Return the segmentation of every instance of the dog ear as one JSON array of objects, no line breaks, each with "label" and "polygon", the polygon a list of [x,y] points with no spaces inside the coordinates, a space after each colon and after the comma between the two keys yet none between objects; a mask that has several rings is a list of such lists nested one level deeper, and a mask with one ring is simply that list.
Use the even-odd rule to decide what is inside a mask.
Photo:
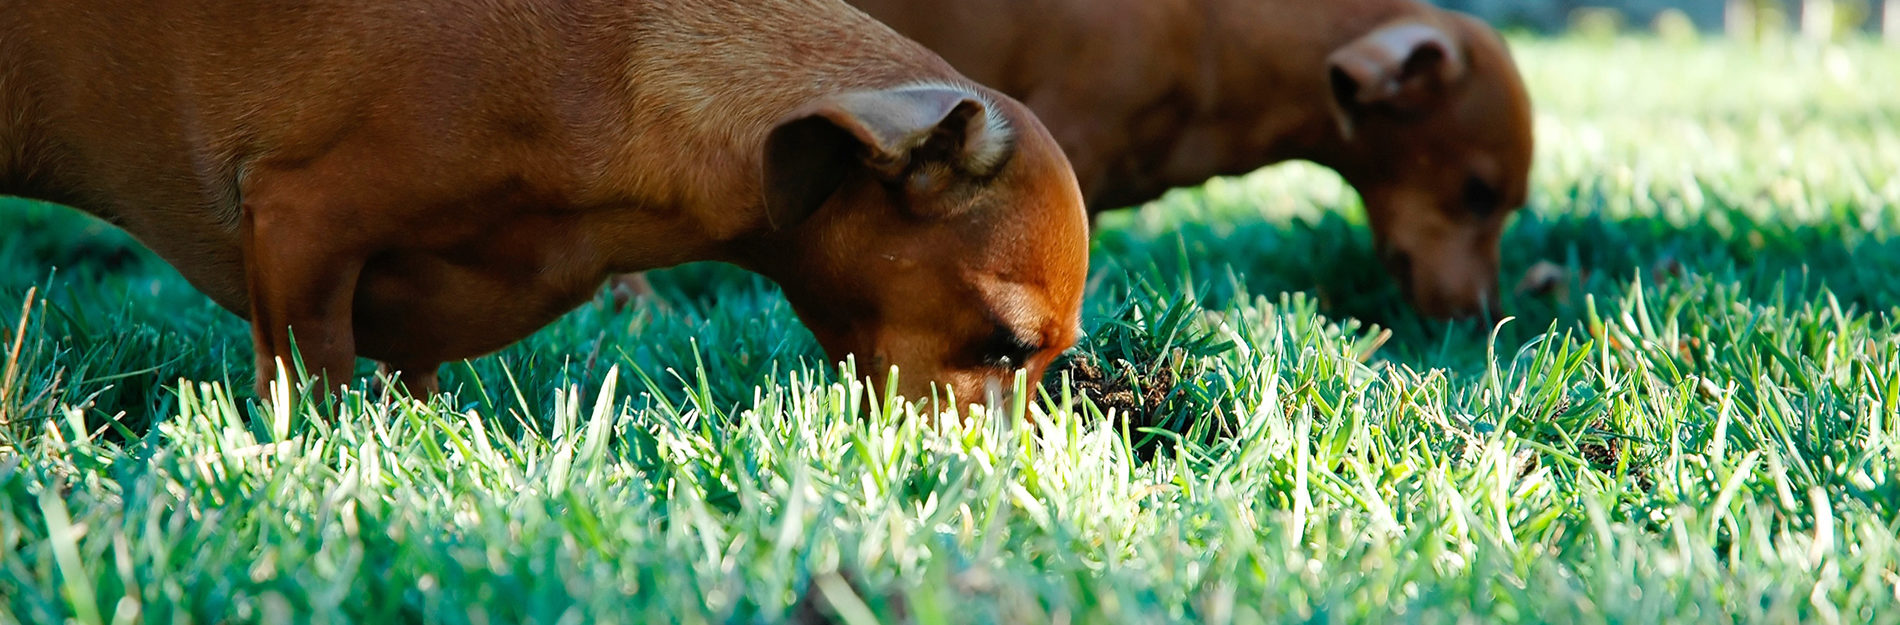
[{"label": "dog ear", "polygon": [[1402,21],[1387,25],[1334,52],[1328,59],[1328,78],[1332,91],[1334,111],[1343,135],[1351,139],[1356,116],[1370,110],[1382,109],[1404,114],[1417,112],[1432,104],[1445,88],[1463,78],[1467,71],[1463,50],[1451,34],[1436,26],[1414,21]]},{"label": "dog ear", "polygon": [[769,134],[764,147],[763,175],[767,215],[775,230],[800,223],[821,207],[839,188],[853,168],[862,167],[886,182],[941,175],[941,167],[955,174],[981,178],[997,171],[1011,149],[1010,127],[993,114],[986,100],[972,91],[947,86],[921,86],[844,94],[815,102],[788,117]]}]

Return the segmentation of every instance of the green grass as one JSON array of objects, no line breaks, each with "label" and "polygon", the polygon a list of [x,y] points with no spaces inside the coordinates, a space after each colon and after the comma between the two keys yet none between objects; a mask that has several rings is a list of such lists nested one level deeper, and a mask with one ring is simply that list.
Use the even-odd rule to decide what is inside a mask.
[{"label": "green grass", "polygon": [[353,396],[330,412],[249,397],[249,333],[119,234],[61,209],[11,203],[0,216],[0,438],[0,623],[261,622],[1258,622],[1900,622],[1900,83],[1900,52],[1863,45],[1824,49],[1522,41],[1518,48],[1540,106],[1540,158],[1532,204],[1506,236],[1507,285],[1540,261],[1565,268],[1556,289],[1506,297],[1517,319],[1498,328],[1434,325],[1409,314],[1376,268],[1358,202],[1334,175],[1300,165],[1176,193],[1144,211],[1113,216],[1099,238],[1084,343],[1045,386],[964,426],[884,404],[829,366],[781,299],[762,281],[720,266],[684,267],[656,278],[675,306],[619,313],[591,304],[501,355],[450,366],[451,395],[426,404]]}]

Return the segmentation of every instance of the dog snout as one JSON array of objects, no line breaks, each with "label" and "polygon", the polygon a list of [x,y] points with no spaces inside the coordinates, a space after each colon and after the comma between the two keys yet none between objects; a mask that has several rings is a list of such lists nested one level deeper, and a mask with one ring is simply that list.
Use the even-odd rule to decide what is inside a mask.
[{"label": "dog snout", "polygon": [[1494,274],[1474,274],[1460,269],[1459,273],[1422,278],[1418,276],[1413,277],[1415,286],[1408,297],[1421,314],[1435,319],[1492,321],[1500,317],[1498,280]]},{"label": "dog snout", "polygon": [[1452,246],[1427,246],[1423,251],[1394,246],[1379,250],[1379,260],[1399,288],[1405,300],[1421,315],[1436,319],[1472,319],[1497,315],[1499,286],[1496,265],[1481,254],[1470,253]]},{"label": "dog snout", "polygon": [[1421,315],[1436,319],[1472,319],[1498,314],[1499,294],[1498,261],[1494,245],[1485,244],[1488,233],[1480,230],[1438,226],[1413,228],[1399,236],[1379,241],[1378,259],[1399,288],[1405,299]]},{"label": "dog snout", "polygon": [[[941,403],[941,408],[961,410],[970,405],[981,405],[993,413],[1008,406],[1015,389],[1015,373],[987,370],[946,372],[933,375],[907,370],[900,370],[898,393],[910,401],[927,402],[934,400]],[[871,380],[881,396],[884,390],[885,379]]]},{"label": "dog snout", "polygon": [[1381,262],[1395,281],[1400,289],[1403,296],[1409,301],[1416,301],[1416,282],[1413,264],[1410,254],[1398,249],[1390,249],[1380,252],[1380,258]]}]

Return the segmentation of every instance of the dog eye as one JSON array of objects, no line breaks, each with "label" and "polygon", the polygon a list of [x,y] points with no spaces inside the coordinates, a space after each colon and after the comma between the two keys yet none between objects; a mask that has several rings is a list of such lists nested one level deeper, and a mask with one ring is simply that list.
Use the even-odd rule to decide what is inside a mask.
[{"label": "dog eye", "polygon": [[1482,217],[1487,216],[1497,210],[1500,200],[1500,195],[1494,187],[1475,176],[1467,179],[1464,190],[1464,200],[1468,211],[1477,216]]},{"label": "dog eye", "polygon": [[983,365],[1005,369],[1013,369],[1025,365],[1031,357],[1042,350],[1040,340],[1030,335],[1019,333],[1007,327],[999,326],[994,333],[985,343],[982,349]]}]

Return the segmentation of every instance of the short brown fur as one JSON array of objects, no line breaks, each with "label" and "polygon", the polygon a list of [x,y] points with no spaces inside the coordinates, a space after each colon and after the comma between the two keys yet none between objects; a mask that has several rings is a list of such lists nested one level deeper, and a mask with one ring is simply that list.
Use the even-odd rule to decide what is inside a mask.
[{"label": "short brown fur", "polygon": [[[906,394],[920,397],[935,380],[971,399],[1014,366],[1040,371],[1073,341],[1086,265],[1086,221],[1072,174],[1046,131],[1020,103],[969,83],[934,55],[836,0],[153,0],[0,1],[0,192],[68,203],[127,228],[220,305],[252,320],[262,388],[293,339],[311,368],[337,382],[359,353],[402,370],[413,390],[433,389],[438,364],[503,348],[588,299],[607,275],[700,260],[730,261],[775,279],[832,355],[903,366]],[[834,130],[818,132],[832,151],[765,150],[773,130],[802,122],[801,112],[833,111],[840,128],[862,123],[918,140],[882,157],[905,166],[876,170]],[[934,137],[947,134],[1009,155],[993,172],[961,170]],[[997,363],[980,346],[998,330],[1034,336],[1034,350]],[[774,166],[814,167],[836,187],[780,189],[769,182]],[[1008,129],[1007,136],[965,135],[956,115],[976,115]],[[794,223],[772,223],[767,199],[792,197]],[[943,118],[944,127],[888,127]]]},{"label": "short brown fur", "polygon": [[[1496,309],[1499,235],[1507,215],[1526,201],[1533,129],[1530,102],[1507,49],[1495,32],[1475,19],[1408,0],[853,0],[853,4],[935,50],[968,76],[1023,100],[1045,121],[1071,159],[1088,203],[1097,211],[1147,202],[1173,187],[1197,185],[1212,176],[1242,174],[1282,160],[1307,159],[1339,171],[1364,196],[1381,255],[1419,309],[1434,316],[1462,316]],[[1340,111],[1329,66],[1334,57],[1394,26],[1421,25],[1443,35],[1463,64],[1462,75],[1445,84],[1422,84],[1419,102],[1375,102],[1361,110]],[[1488,188],[1479,198],[1466,192],[1475,178]]]}]

